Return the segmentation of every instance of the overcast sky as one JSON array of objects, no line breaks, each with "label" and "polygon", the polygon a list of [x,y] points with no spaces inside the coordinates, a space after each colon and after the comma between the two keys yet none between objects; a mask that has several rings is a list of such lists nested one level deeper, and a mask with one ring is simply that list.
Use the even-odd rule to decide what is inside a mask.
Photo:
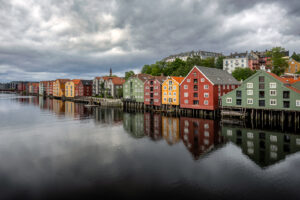
[{"label": "overcast sky", "polygon": [[107,75],[110,67],[115,74],[124,76],[124,72],[131,69],[138,71],[145,64],[150,64],[171,54],[194,50],[201,50],[228,53],[250,50],[264,50],[276,46],[282,46],[289,50],[291,55],[292,51],[300,52],[300,4],[299,0],[200,0],[108,0],[4,0],[0,0],[0,81],[21,80],[43,80],[61,78],[78,78],[91,79],[95,76]]}]

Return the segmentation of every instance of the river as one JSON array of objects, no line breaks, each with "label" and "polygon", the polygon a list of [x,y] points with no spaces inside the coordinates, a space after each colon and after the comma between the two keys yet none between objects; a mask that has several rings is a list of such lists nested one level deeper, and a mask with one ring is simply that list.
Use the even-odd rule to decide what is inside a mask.
[{"label": "river", "polygon": [[299,129],[270,127],[258,128],[254,125],[235,126],[227,124],[222,124],[219,120],[184,117],[174,117],[148,113],[125,113],[122,109],[88,108],[82,104],[39,97],[18,96],[14,94],[0,94],[0,199],[98,199],[102,197],[155,198],[166,196],[170,198],[185,198],[194,197],[206,199],[300,199],[299,187],[300,181],[300,138]]}]

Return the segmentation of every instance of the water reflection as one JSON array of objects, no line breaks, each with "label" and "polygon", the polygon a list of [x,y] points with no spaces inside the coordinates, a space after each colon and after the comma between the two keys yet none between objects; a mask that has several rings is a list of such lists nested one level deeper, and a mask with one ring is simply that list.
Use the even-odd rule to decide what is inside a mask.
[{"label": "water reflection", "polygon": [[300,151],[300,137],[299,135],[283,133],[279,133],[272,131],[257,130],[253,129],[237,127],[232,127],[223,125],[222,130],[222,135],[228,140],[234,143],[240,147],[245,155],[246,155],[257,164],[262,167],[266,167],[274,164],[281,160],[285,159],[288,155]]},{"label": "water reflection", "polygon": [[283,133],[270,130],[264,130],[252,124],[248,126],[244,124],[244,127],[224,124],[220,127],[220,122],[217,120],[193,118],[189,117],[178,117],[166,116],[159,113],[127,113],[122,111],[122,109],[112,108],[89,108],[84,106],[84,104],[80,104],[68,101],[64,101],[40,97],[35,97],[31,98],[15,98],[20,104],[28,104],[41,107],[39,109],[52,111],[56,116],[63,116],[75,119],[80,119],[93,118],[96,125],[123,125],[124,130],[132,137],[138,139],[146,136],[154,142],[163,140],[171,146],[182,142],[195,160],[197,160],[208,153],[220,147],[227,142],[232,142],[242,149],[243,154],[245,155],[259,166],[264,168],[285,159],[289,155],[300,151],[300,136],[294,133]]}]

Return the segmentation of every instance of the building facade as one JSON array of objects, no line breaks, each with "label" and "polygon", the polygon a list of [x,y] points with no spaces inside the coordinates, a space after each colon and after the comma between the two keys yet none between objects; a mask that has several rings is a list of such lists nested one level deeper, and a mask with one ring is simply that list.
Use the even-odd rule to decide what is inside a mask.
[{"label": "building facade", "polygon": [[57,79],[53,84],[53,96],[56,97],[64,97],[65,95],[65,83],[71,80],[69,79]]},{"label": "building facade", "polygon": [[248,52],[244,52],[246,53],[237,53],[231,54],[224,59],[223,60],[223,70],[224,70],[231,74],[235,69],[239,67],[240,68],[248,68],[249,66],[248,64],[249,60],[249,56]]},{"label": "building facade", "polygon": [[53,96],[53,87],[54,81],[47,81],[46,88],[46,95],[49,96]]},{"label": "building facade", "polygon": [[132,101],[142,103],[144,102],[144,83],[148,80],[152,78],[153,78],[153,76],[146,74],[138,74],[128,78],[125,82],[123,86],[123,96],[126,102],[127,101]]},{"label": "building facade", "polygon": [[290,58],[288,62],[288,67],[285,71],[285,73],[295,74],[295,73],[300,71],[300,62],[297,61],[292,58]]},{"label": "building facade", "polygon": [[144,104],[147,105],[161,106],[162,102],[162,84],[166,78],[167,77],[162,76],[159,76],[155,77],[146,81],[144,85]]},{"label": "building facade", "polygon": [[189,73],[185,78],[180,85],[180,108],[196,109],[211,110],[215,110],[219,108],[219,101],[221,96],[231,91],[239,86],[241,84],[234,77],[225,71],[219,69],[195,66]]},{"label": "building facade", "polygon": [[205,51],[200,51],[201,50],[197,51],[193,51],[181,53],[173,55],[171,55],[163,59],[163,61],[168,62],[174,62],[177,58],[182,60],[185,61],[189,58],[190,58],[198,56],[202,59],[211,58],[216,58],[222,56],[223,56],[222,53],[209,52]]},{"label": "building facade", "polygon": [[182,77],[168,76],[164,81],[162,84],[162,104],[166,105],[179,106],[180,102],[180,85],[184,78]]},{"label": "building facade", "polygon": [[39,95],[43,96],[46,95],[47,85],[48,81],[42,81],[40,82],[39,83]]},{"label": "building facade", "polygon": [[226,94],[222,98],[222,107],[241,108],[258,109],[287,110],[300,111],[300,90],[294,87],[292,87],[290,83],[284,79],[272,73],[266,72],[261,70],[256,73],[244,81],[241,86],[234,90]]}]

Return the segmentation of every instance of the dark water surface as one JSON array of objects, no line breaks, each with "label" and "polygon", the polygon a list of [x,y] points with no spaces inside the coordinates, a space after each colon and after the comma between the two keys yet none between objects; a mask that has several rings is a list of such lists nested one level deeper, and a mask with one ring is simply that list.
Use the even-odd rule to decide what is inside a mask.
[{"label": "dark water surface", "polygon": [[150,198],[167,197],[173,198],[222,199],[300,199],[300,141],[299,128],[290,130],[270,127],[266,130],[227,125],[223,125],[217,120],[182,117],[167,117],[159,114],[141,113],[126,113],[119,109],[88,108],[81,104],[56,100],[33,97],[22,97],[11,94],[0,94],[0,199],[100,199],[104,197]]}]

